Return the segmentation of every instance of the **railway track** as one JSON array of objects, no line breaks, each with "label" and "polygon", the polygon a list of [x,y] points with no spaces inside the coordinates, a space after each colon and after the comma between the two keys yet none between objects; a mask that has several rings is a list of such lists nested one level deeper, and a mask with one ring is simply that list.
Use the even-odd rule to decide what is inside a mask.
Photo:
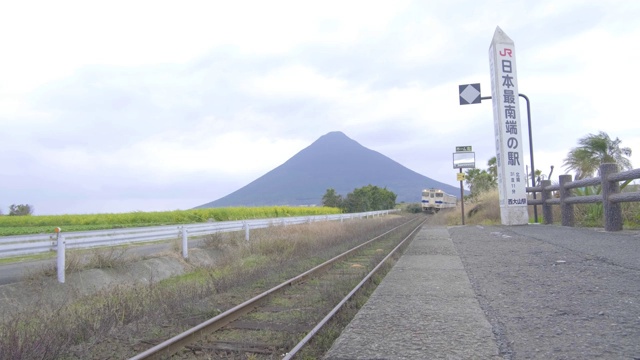
[{"label": "railway track", "polygon": [[389,260],[400,256],[401,251],[424,222],[424,218],[413,218],[408,221],[359,245],[240,304],[167,340],[155,344],[130,359],[162,359],[171,357],[183,359],[292,359],[301,353],[319,350],[309,350],[308,343],[319,335],[345,306],[357,306],[349,303],[363,287],[370,286],[375,276],[389,267]]}]

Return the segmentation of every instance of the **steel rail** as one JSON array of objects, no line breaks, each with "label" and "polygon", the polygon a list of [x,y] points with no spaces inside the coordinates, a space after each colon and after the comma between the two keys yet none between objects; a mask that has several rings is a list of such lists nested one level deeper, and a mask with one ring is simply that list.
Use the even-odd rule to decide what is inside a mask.
[{"label": "steel rail", "polygon": [[388,234],[414,221],[416,219],[411,219],[337,256],[318,265],[313,268],[274,287],[230,309],[157,345],[129,359],[130,360],[155,359],[169,356],[175,353],[186,345],[197,340],[197,337],[213,332],[221,328],[240,317],[252,311],[262,302],[268,299],[269,296],[287,287],[302,281],[324,270],[328,267]]},{"label": "steel rail", "polygon": [[408,235],[386,256],[379,262],[377,266],[368,273],[355,288],[351,290],[347,296],[346,296],[308,333],[296,346],[286,353],[282,360],[290,360],[312,339],[326,324],[353,296],[356,292],[360,290],[369,279],[381,268],[383,264],[401,248],[426,221],[428,219],[425,219]]}]

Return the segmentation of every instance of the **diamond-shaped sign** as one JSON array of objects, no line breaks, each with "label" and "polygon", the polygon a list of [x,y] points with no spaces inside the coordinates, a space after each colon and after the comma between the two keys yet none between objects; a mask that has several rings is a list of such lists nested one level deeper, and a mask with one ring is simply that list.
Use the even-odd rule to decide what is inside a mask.
[{"label": "diamond-shaped sign", "polygon": [[481,98],[480,83],[472,84],[459,85],[459,89],[460,105],[473,104],[481,103]]}]

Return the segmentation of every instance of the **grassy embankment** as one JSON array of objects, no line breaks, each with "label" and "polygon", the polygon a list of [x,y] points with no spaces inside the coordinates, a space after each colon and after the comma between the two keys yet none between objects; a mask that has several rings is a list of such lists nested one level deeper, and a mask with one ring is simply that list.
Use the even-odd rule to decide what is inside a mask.
[{"label": "grassy embankment", "polygon": [[267,207],[238,207],[167,211],[163,212],[141,212],[98,214],[66,215],[5,216],[0,216],[0,236],[52,233],[56,227],[60,227],[64,232],[149,226],[197,223],[212,221],[226,221],[233,220],[301,216],[335,214],[340,213],[340,209],[325,207],[301,207],[269,206]]}]

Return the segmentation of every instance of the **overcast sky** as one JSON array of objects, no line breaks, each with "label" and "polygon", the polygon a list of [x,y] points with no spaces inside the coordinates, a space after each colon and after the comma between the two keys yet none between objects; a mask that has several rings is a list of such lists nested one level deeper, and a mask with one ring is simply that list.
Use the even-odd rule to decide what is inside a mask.
[{"label": "overcast sky", "polygon": [[[6,215],[9,204],[33,204],[36,214],[90,213],[187,209],[224,197],[276,167],[326,133],[338,130],[368,148],[376,151],[425,176],[457,186],[452,157],[456,145],[472,145],[480,168],[495,154],[491,101],[476,105],[459,106],[458,84],[481,83],[483,96],[491,95],[488,50],[497,25],[515,42],[519,90],[531,99],[535,166],[546,175],[554,164],[553,180],[565,172],[561,162],[580,137],[603,130],[633,150],[632,164],[639,167],[640,124],[638,110],[640,79],[640,1],[555,1],[343,1],[3,1],[0,7],[0,208]],[[528,133],[522,133],[526,143],[525,164],[529,164]],[[526,107],[521,100],[521,115],[526,125]]]}]

